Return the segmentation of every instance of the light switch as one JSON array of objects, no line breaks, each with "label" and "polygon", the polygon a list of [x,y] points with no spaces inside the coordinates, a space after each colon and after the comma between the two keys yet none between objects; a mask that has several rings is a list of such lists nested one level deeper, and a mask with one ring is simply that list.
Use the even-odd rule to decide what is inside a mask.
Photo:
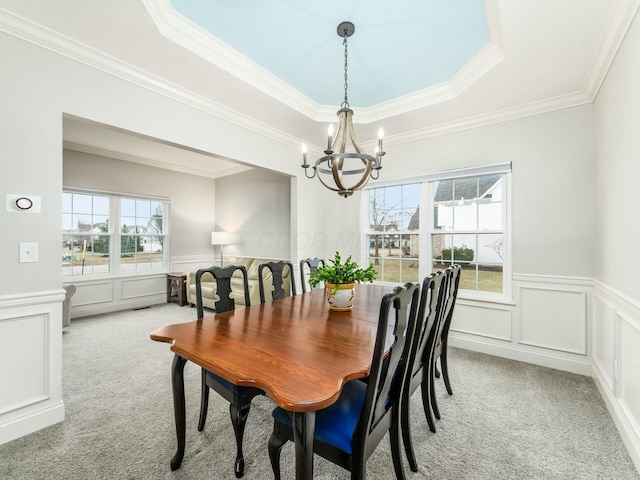
[{"label": "light switch", "polygon": [[19,262],[21,263],[38,262],[38,243],[34,242],[20,242],[20,249]]}]

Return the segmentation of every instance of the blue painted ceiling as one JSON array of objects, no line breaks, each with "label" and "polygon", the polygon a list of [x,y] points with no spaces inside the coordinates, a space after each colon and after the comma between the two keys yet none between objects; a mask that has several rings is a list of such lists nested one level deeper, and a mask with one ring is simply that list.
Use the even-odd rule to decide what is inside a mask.
[{"label": "blue painted ceiling", "polygon": [[344,46],[336,31],[339,22],[350,21],[355,24],[355,33],[348,41],[348,100],[352,107],[368,107],[446,82],[491,41],[482,0],[397,0],[393,2],[380,0],[327,0],[321,1],[287,0],[275,1],[253,0],[169,0],[175,11],[320,105],[340,105],[344,96]]}]

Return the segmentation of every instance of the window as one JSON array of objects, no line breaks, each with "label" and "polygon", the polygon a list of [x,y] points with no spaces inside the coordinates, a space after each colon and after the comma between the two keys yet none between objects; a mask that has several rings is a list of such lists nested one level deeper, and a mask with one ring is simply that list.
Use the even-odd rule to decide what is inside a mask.
[{"label": "window", "polygon": [[62,221],[63,225],[62,254],[63,276],[78,276],[157,271],[165,270],[168,207],[168,203],[159,199],[131,198],[99,193],[67,191],[63,193]]},{"label": "window", "polygon": [[[468,296],[506,295],[510,293],[510,283],[505,280],[508,270],[508,190],[507,186],[510,164],[434,174],[411,180],[401,184],[388,184],[368,190],[366,202],[366,228],[367,262],[373,264],[378,272],[377,281],[396,283],[421,280],[432,271],[442,270],[455,263],[461,264],[460,290]],[[427,205],[420,210],[420,199]]]},{"label": "window", "polygon": [[419,269],[420,221],[419,214],[420,192],[420,183],[372,189],[369,192],[369,215],[367,239],[368,251],[368,262],[374,265],[378,273],[377,280],[385,282],[403,283],[411,281],[418,281],[420,277]]},{"label": "window", "polygon": [[503,293],[503,268],[505,249],[504,212],[504,183],[502,174],[496,174],[434,181],[432,185],[432,211],[433,227],[431,231],[431,258],[434,271],[441,270],[454,263],[461,264],[460,289],[486,292]]}]

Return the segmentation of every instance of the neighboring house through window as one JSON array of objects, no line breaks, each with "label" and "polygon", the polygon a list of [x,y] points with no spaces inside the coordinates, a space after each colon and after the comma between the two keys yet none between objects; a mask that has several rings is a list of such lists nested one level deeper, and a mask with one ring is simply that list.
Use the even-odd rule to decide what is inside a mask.
[{"label": "neighboring house through window", "polygon": [[166,270],[167,221],[169,204],[166,199],[159,199],[138,197],[134,198],[115,194],[69,190],[63,193],[63,219],[62,260],[63,276],[87,276],[136,272],[136,273]]}]

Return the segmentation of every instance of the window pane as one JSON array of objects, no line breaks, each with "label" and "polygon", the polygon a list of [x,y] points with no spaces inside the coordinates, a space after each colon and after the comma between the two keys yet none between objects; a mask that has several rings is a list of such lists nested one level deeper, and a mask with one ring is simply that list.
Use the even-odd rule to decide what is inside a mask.
[{"label": "window pane", "polygon": [[459,289],[472,290],[477,290],[477,277],[476,266],[472,265],[462,265],[460,274]]},{"label": "window pane", "polygon": [[121,216],[124,217],[128,216],[129,217],[135,217],[135,200],[131,199],[121,199],[120,204]]},{"label": "window pane", "polygon": [[93,211],[94,215],[109,216],[109,198],[105,197],[93,196]]},{"label": "window pane", "polygon": [[477,261],[484,263],[493,263],[502,264],[504,252],[503,235],[501,234],[480,234],[478,237],[478,256]]},{"label": "window pane", "polygon": [[63,193],[62,210],[63,213],[71,213],[72,211],[72,194],[68,193]]},{"label": "window pane", "polygon": [[433,219],[434,221],[433,226],[434,230],[449,230],[449,231],[453,229],[454,210],[454,204],[444,203],[434,205],[433,212]]},{"label": "window pane", "polygon": [[465,178],[453,179],[453,189],[452,200],[460,202],[476,200],[478,196],[478,177],[469,177]]},{"label": "window pane", "polygon": [[458,231],[463,230],[477,230],[478,223],[477,220],[477,205],[474,201],[460,200],[452,207],[450,207],[453,212],[453,229]]},{"label": "window pane", "polygon": [[434,203],[439,203],[444,202],[448,203],[454,201],[453,190],[453,180],[444,180],[442,181],[437,181],[433,183],[433,197]]},{"label": "window pane", "polygon": [[419,275],[419,262],[416,260],[401,260],[401,276],[400,281],[401,283],[410,282],[416,282],[420,280]]},{"label": "window pane", "polygon": [[89,195],[77,194],[72,194],[72,209],[74,213],[79,214],[85,214],[92,215],[92,203],[93,197]]},{"label": "window pane", "polygon": [[452,259],[452,252],[451,248],[452,242],[452,235],[437,234],[432,236],[432,257],[434,261],[438,260],[440,264],[441,263],[448,262],[450,263]]},{"label": "window pane", "polygon": [[488,201],[479,203],[478,208],[478,230],[502,230],[502,211],[503,207],[502,202],[492,202]]},{"label": "window pane", "polygon": [[454,263],[469,263],[475,261],[476,251],[476,235],[470,234],[453,234],[453,250],[449,253],[445,252],[444,255],[447,259],[451,257]]},{"label": "window pane", "polygon": [[502,266],[490,265],[478,265],[478,290],[497,293],[501,293],[503,290],[503,270]]}]

